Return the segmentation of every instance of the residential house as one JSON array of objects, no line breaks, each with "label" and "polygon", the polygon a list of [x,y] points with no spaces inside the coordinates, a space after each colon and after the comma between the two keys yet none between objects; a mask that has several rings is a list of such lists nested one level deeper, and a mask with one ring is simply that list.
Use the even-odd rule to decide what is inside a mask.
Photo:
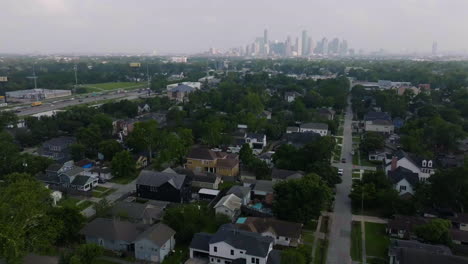
[{"label": "residential house", "polygon": [[270,237],[264,237],[256,233],[240,230],[232,225],[222,225],[215,234],[199,233],[195,234],[192,240],[189,248],[191,258],[208,258],[208,263],[213,264],[224,263],[222,264],[231,263],[268,264],[280,264],[276,262],[269,261],[273,248],[274,240]]},{"label": "residential house", "polygon": [[136,190],[137,196],[142,198],[156,200],[180,203],[189,201],[191,195],[190,184],[190,179],[184,175],[174,173],[160,172],[149,170],[142,170],[136,182]]},{"label": "residential house", "polygon": [[47,168],[45,173],[41,173],[37,175],[38,180],[50,185],[59,186],[66,188],[70,188],[75,189],[81,191],[88,191],[98,185],[98,179],[94,177],[84,175],[85,171],[83,168],[75,166],[73,161],[67,161],[63,165],[56,163],[52,164]]},{"label": "residential house", "polygon": [[87,243],[91,243],[99,245],[108,250],[130,252],[134,252],[134,242],[138,236],[140,234],[145,230],[147,226],[114,219],[96,218],[86,225],[80,232],[80,234],[84,235]]},{"label": "residential house", "polygon": [[138,105],[138,115],[140,115],[146,112],[146,113],[151,111],[149,110],[151,109],[149,105],[148,104],[144,104],[142,105]]},{"label": "residential house", "polygon": [[270,167],[274,166],[273,165],[273,155],[276,153],[273,151],[267,151],[269,152],[265,152],[259,155],[258,158],[263,161]]},{"label": "residential house", "polygon": [[135,223],[139,223],[151,225],[162,220],[163,215],[166,208],[169,202],[157,201],[149,201],[143,204],[141,203],[125,201],[119,201],[115,203],[110,211],[114,218],[119,218]]},{"label": "residential house", "polygon": [[83,168],[86,172],[87,171],[91,170],[94,166],[94,161],[88,159],[84,159],[79,161],[78,161],[74,163],[75,166]]},{"label": "residential house", "polygon": [[297,97],[301,96],[302,95],[296,92],[285,92],[284,99],[289,103],[294,102]]},{"label": "residential house", "polygon": [[272,115],[273,114],[269,111],[265,110],[263,111],[259,114],[261,118],[266,118],[264,119],[270,120]]},{"label": "residential house", "polygon": [[435,163],[430,159],[425,159],[412,154],[407,153],[402,150],[398,150],[392,155],[388,155],[385,161],[385,170],[388,176],[388,172],[396,170],[399,166],[407,169],[413,172],[418,174],[420,181],[426,181],[431,175],[435,173]]},{"label": "residential house", "polygon": [[274,239],[274,244],[277,245],[288,246],[292,246],[297,247],[301,242],[301,235],[303,224],[279,220],[274,218],[248,217],[242,217],[237,220],[236,224],[238,228],[246,231],[258,233],[266,237],[270,237]]},{"label": "residential house", "polygon": [[465,231],[457,229],[451,229],[450,232],[450,236],[454,244],[467,246],[468,244],[468,231]]},{"label": "residential house", "polygon": [[218,189],[221,182],[221,176],[211,173],[207,173],[207,175],[194,174],[193,178],[192,179],[192,187],[199,188]]},{"label": "residential house", "polygon": [[233,194],[223,196],[214,207],[216,214],[222,214],[227,216],[232,220],[236,217],[237,217],[240,212],[240,207],[241,209],[242,202],[241,198],[240,198]]},{"label": "residential house", "polygon": [[145,231],[138,236],[135,241],[135,259],[140,260],[156,263],[162,263],[168,254],[174,250],[175,244],[175,237],[176,232],[168,226],[162,223],[158,223]]},{"label": "residential house", "polygon": [[104,182],[108,181],[113,178],[113,176],[109,167],[95,167],[90,170],[86,171],[83,172],[83,175],[88,176],[99,179],[100,180],[103,182]]},{"label": "residential house", "polygon": [[71,181],[70,186],[71,187],[80,191],[89,191],[91,190],[98,185],[98,179],[93,177],[82,175],[76,175],[78,176],[74,177],[73,181]]},{"label": "residential house", "polygon": [[286,180],[295,179],[299,179],[303,177],[304,175],[302,172],[298,171],[287,170],[281,169],[273,168],[271,173],[272,181],[275,182]]},{"label": "residential house", "polygon": [[174,100],[178,102],[184,102],[188,101],[188,98],[189,94],[195,91],[196,91],[196,89],[190,86],[183,84],[179,84],[179,85],[167,91],[167,96],[168,94],[169,99]]},{"label": "residential house", "polygon": [[364,117],[364,130],[367,132],[377,132],[381,133],[390,134],[394,132],[394,126],[392,122],[392,120],[389,114],[385,112],[368,112]]},{"label": "residential house", "polygon": [[368,160],[371,161],[384,161],[386,158],[388,154],[384,149],[380,149],[378,150],[370,151],[368,154]]},{"label": "residential house", "polygon": [[305,123],[300,125],[299,132],[303,133],[308,132],[313,132],[317,133],[322,136],[327,136],[328,134],[328,124],[324,123]]},{"label": "residential house", "polygon": [[393,219],[389,220],[386,230],[390,236],[402,239],[415,239],[414,230],[416,226],[422,225],[428,223],[428,219],[420,217],[415,216],[411,216],[395,215]]},{"label": "residential house", "polygon": [[389,264],[412,264],[416,263],[427,264],[468,264],[468,259],[464,258],[465,257],[454,256],[449,248],[445,246],[441,245],[435,245],[425,244],[417,241],[397,240],[391,240],[388,253],[389,257]]},{"label": "residential house", "polygon": [[241,186],[236,185],[231,187],[226,194],[227,195],[233,194],[234,195],[241,199],[243,205],[246,205],[250,203],[251,197],[251,188],[247,187]]},{"label": "residential house", "polygon": [[255,154],[257,154],[261,153],[263,149],[267,146],[267,141],[266,136],[265,134],[251,133],[247,133],[243,131],[239,131],[235,133],[234,133],[233,137],[235,142],[233,148],[240,151],[241,147],[245,144],[248,144]]},{"label": "residential house", "polygon": [[238,156],[234,154],[230,154],[223,152],[216,152],[206,148],[193,148],[187,156],[187,162],[184,166],[189,169],[195,173],[213,173],[218,174],[222,176],[226,176],[233,177],[238,176],[239,172],[239,163]]},{"label": "residential house", "polygon": [[414,195],[415,192],[415,188],[419,182],[419,177],[418,173],[415,173],[410,170],[403,167],[399,167],[394,170],[388,172],[388,177],[390,181],[393,185],[396,191],[398,191],[400,195],[402,195],[409,194]]},{"label": "residential house", "polygon": [[199,90],[201,89],[201,82],[180,82],[182,83],[178,83],[170,84],[166,86],[167,90],[171,90],[181,85],[183,85],[191,87],[194,89]]},{"label": "residential house", "polygon": [[321,108],[317,110],[319,117],[325,120],[334,120],[335,115],[336,113],[333,109],[329,108]]},{"label": "residential house", "polygon": [[50,158],[58,162],[63,162],[67,161],[71,159],[70,148],[69,150],[70,145],[76,142],[76,138],[63,136],[64,137],[60,137],[54,138],[44,142],[41,147],[38,151],[39,155],[45,157]]},{"label": "residential house", "polygon": [[198,199],[201,200],[205,200],[210,201],[216,198],[220,192],[219,190],[207,189],[208,188],[203,188],[198,191]]},{"label": "residential house", "polygon": [[265,197],[270,194],[273,194],[274,190],[273,189],[275,182],[266,180],[257,180],[252,190],[252,191],[255,197],[256,196]]},{"label": "residential house", "polygon": [[300,132],[300,128],[295,126],[288,126],[286,130],[286,132],[287,134],[292,133],[298,133]]},{"label": "residential house", "polygon": [[401,86],[397,88],[396,87],[396,91],[399,96],[400,96],[404,95],[407,91],[414,95],[414,96],[418,95],[421,91],[418,87],[412,86]]},{"label": "residential house", "polygon": [[[313,142],[317,140],[321,137],[321,135],[315,132],[306,132],[302,133],[288,133],[282,136],[282,143],[284,144],[288,144],[292,145],[297,148],[301,148],[307,144]],[[279,144],[278,147],[280,146]]]}]

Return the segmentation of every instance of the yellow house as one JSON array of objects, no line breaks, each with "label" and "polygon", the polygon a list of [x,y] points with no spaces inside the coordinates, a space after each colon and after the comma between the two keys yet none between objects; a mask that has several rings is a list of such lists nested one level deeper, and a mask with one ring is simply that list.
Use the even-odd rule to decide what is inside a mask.
[{"label": "yellow house", "polygon": [[207,148],[193,148],[187,157],[187,162],[184,166],[196,173],[215,173],[222,176],[237,176],[239,173],[239,161],[237,155],[230,154],[223,152],[215,152]]}]

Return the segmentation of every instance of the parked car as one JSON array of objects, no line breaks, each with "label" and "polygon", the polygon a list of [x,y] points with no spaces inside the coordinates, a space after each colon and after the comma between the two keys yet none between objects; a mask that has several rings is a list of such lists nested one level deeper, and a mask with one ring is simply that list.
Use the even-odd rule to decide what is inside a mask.
[{"label": "parked car", "polygon": [[342,158],[341,162],[344,163],[346,163],[346,159],[344,158]]},{"label": "parked car", "polygon": [[342,176],[343,174],[343,169],[338,169],[338,175]]}]

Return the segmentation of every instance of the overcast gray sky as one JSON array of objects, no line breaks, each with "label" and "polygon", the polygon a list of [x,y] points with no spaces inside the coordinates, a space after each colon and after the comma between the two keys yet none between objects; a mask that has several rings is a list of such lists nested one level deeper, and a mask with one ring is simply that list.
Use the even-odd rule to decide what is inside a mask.
[{"label": "overcast gray sky", "polygon": [[430,51],[433,40],[439,42],[439,50],[465,50],[468,46],[468,0],[0,0],[0,28],[3,34],[0,40],[0,52],[149,52],[155,50],[159,53],[178,52],[197,52],[207,50],[211,47],[226,49],[230,47],[244,46],[263,34],[263,28],[269,29],[270,39],[284,40],[288,34],[294,37],[300,35],[302,29],[306,29],[315,42],[325,36],[329,38],[337,37],[347,39],[351,47],[364,49],[368,51],[382,48],[393,51],[409,50]]}]

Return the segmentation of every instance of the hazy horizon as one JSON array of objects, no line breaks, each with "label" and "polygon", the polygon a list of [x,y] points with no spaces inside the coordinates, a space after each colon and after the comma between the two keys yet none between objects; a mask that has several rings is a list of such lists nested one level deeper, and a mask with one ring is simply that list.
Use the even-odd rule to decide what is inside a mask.
[{"label": "hazy horizon", "polygon": [[332,0],[326,1],[313,0],[271,1],[261,0],[254,1],[194,0],[164,1],[140,0],[136,1],[110,0],[3,0],[0,20],[3,27],[4,39],[0,43],[0,53],[29,53],[33,52],[52,53],[92,53],[121,52],[138,53],[155,51],[160,54],[167,53],[191,53],[207,51],[211,47],[222,50],[247,45],[263,35],[263,30],[268,28],[270,40],[284,41],[289,34],[293,38],[300,36],[302,30],[307,30],[314,43],[326,36],[329,40],[335,37],[347,40],[351,48],[373,51],[381,48],[393,52],[430,52],[433,41],[438,41],[439,51],[466,51],[468,44],[466,9],[468,11],[468,1],[458,0],[395,0],[391,1],[373,0]]}]

